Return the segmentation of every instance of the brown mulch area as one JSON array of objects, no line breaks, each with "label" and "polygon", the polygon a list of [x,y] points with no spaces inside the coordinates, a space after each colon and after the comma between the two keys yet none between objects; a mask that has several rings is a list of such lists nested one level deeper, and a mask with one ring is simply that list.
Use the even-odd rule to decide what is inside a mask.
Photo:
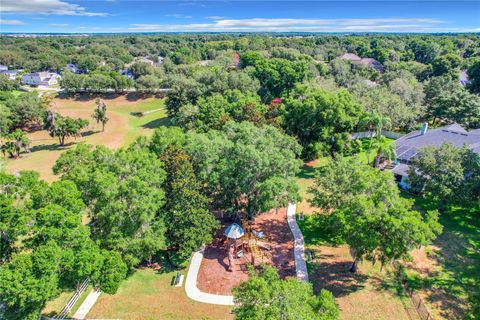
[{"label": "brown mulch area", "polygon": [[[197,286],[201,291],[215,294],[230,295],[233,288],[248,279],[247,266],[251,261],[251,255],[248,251],[244,257],[235,259],[235,264],[232,272],[227,271],[228,265],[227,253],[222,240],[224,239],[223,232],[232,222],[222,218],[222,227],[218,231],[213,243],[206,247],[204,255],[197,280]],[[263,262],[276,267],[279,271],[281,277],[295,276],[296,274],[294,259],[294,241],[292,233],[288,226],[286,215],[286,209],[279,209],[277,214],[275,210],[260,215],[256,217],[252,226],[255,230],[264,232],[266,239],[260,240],[272,247],[270,251],[259,249],[264,255]],[[256,264],[261,263],[262,259],[257,259]]]}]

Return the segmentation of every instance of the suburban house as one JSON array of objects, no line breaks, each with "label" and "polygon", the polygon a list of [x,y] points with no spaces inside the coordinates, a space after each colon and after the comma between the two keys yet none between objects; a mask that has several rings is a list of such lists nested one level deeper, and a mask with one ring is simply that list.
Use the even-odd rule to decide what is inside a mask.
[{"label": "suburban house", "polygon": [[363,65],[363,66],[372,68],[382,73],[386,70],[382,63],[373,58],[361,58],[357,55],[352,53],[346,53],[338,57],[341,59],[348,60],[357,65]]},{"label": "suburban house", "polygon": [[59,74],[50,72],[44,71],[41,72],[36,72],[23,75],[21,83],[23,84],[35,86],[48,86],[53,85],[58,83]]},{"label": "suburban house", "polygon": [[408,176],[409,167],[413,158],[417,156],[421,148],[432,146],[439,147],[442,143],[449,142],[458,147],[467,146],[475,152],[480,154],[480,129],[467,131],[458,124],[453,124],[432,130],[428,130],[428,125],[426,122],[419,131],[414,131],[395,140],[397,157],[396,164],[392,170],[398,183],[401,188],[405,189],[409,189]]},{"label": "suburban house", "polygon": [[0,71],[3,71],[8,70],[8,66],[4,65],[0,65]]},{"label": "suburban house", "polygon": [[16,79],[18,74],[22,71],[21,69],[17,69],[15,70],[0,70],[0,74],[4,74],[7,75],[9,80],[14,80]]}]

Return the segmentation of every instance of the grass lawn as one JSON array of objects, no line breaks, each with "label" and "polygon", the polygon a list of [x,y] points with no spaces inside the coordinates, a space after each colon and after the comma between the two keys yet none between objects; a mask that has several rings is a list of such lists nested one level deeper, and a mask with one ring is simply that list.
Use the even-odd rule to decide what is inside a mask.
[{"label": "grass lawn", "polygon": [[[73,290],[68,290],[63,292],[55,299],[47,302],[46,306],[42,311],[42,315],[47,316],[53,316],[58,315],[67,303],[72,296],[74,292]],[[88,286],[74,305],[71,311],[67,316],[73,316],[73,315],[87,297],[92,288],[91,286]]]},{"label": "grass lawn", "polygon": [[[435,319],[464,319],[468,313],[475,319],[480,319],[480,223],[479,218],[480,206],[460,206],[454,205],[440,215],[440,221],[444,228],[443,232],[430,246],[416,250],[412,254],[413,260],[405,263],[407,267],[406,273],[409,284],[416,289],[423,297]],[[436,209],[436,202],[420,198],[415,198],[415,206],[422,211]],[[407,197],[411,195],[403,194]]]},{"label": "grass lawn", "polygon": [[[352,262],[349,248],[346,244],[341,244],[335,232],[327,229],[327,222],[322,214],[312,214],[321,210],[311,207],[306,200],[309,198],[308,189],[313,183],[315,169],[327,164],[330,158],[326,157],[305,164],[297,177],[297,181],[303,200],[297,207],[297,212],[305,212],[305,221],[298,221],[305,239],[306,249],[315,253],[316,261],[307,263],[310,279],[316,292],[323,288],[332,291],[341,310],[340,319],[378,319],[419,319],[410,300],[404,293],[400,285],[389,268],[384,268],[381,272],[379,264],[374,266],[369,262],[360,263],[358,274],[352,274],[348,271]],[[367,152],[361,152],[358,156],[361,162],[367,163]],[[370,156],[371,160],[374,156],[374,151]],[[369,141],[363,140],[364,145]]]},{"label": "grass lawn", "polygon": [[127,280],[123,281],[118,291],[115,295],[110,295],[102,293],[99,299],[88,315],[89,318],[98,319],[117,319],[142,320],[173,319],[177,320],[188,319],[233,319],[230,307],[213,305],[200,303],[189,299],[186,295],[184,287],[178,288],[171,286],[171,282],[176,272],[159,273],[150,269],[138,270],[131,276]]},{"label": "grass lawn", "polygon": [[[101,132],[101,125],[96,123],[91,116],[95,107],[95,98],[77,99],[62,99],[58,98],[53,100],[52,106],[55,111],[71,117],[88,119],[90,124],[80,139],[67,139],[65,147],[60,147],[57,139],[51,138],[45,130],[30,133],[29,137],[32,142],[31,147],[31,153],[22,155],[21,159],[7,160],[5,166],[7,171],[13,173],[23,170],[34,170],[39,172],[42,178],[48,181],[52,181],[56,179],[51,170],[55,162],[62,153],[72,147],[78,142],[82,141],[96,146],[101,144],[113,149],[130,144],[138,137],[151,135],[154,129],[160,126],[170,124],[164,109],[164,100],[152,98],[140,99],[132,99],[123,95],[104,100],[107,106],[107,115],[110,119],[105,128],[105,132]],[[140,117],[134,114],[158,109],[159,110]]]},{"label": "grass lawn", "polygon": [[359,264],[357,275],[348,271],[353,261],[348,246],[340,243],[333,232],[325,227],[325,216],[317,214],[315,215],[305,215],[305,220],[298,222],[304,236],[306,249],[314,252],[316,261],[307,262],[310,280],[313,284],[316,293],[325,288],[333,293],[340,308],[340,319],[364,320],[377,319],[388,319],[397,320],[418,319],[418,316],[410,300],[404,293],[400,285],[389,268],[380,269],[379,264],[373,265],[367,261]]}]

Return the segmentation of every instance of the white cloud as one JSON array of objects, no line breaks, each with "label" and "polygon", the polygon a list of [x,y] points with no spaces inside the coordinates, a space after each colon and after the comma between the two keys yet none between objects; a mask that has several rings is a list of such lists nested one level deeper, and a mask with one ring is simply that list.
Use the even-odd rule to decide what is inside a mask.
[{"label": "white cloud", "polygon": [[208,19],[215,20],[227,19],[227,17],[223,16],[208,16],[204,18]]},{"label": "white cloud", "polygon": [[63,23],[50,23],[49,26],[58,27],[64,27],[69,26],[69,24]]},{"label": "white cloud", "polygon": [[388,18],[366,19],[309,19],[267,18],[235,19],[220,19],[220,18],[207,23],[183,24],[133,24],[127,31],[162,32],[180,32],[237,31],[259,31],[282,32],[296,31],[297,32],[405,32],[441,32],[448,29],[441,29],[441,25],[444,21],[428,18]]},{"label": "white cloud", "polygon": [[177,14],[166,14],[163,16],[168,17],[172,17],[180,19],[189,19],[193,17],[189,15]]},{"label": "white cloud", "polygon": [[26,24],[22,21],[18,20],[16,20],[0,19],[0,25],[23,25]]},{"label": "white cloud", "polygon": [[106,13],[90,12],[85,8],[79,5],[57,0],[2,0],[2,3],[0,7],[0,12],[5,13],[14,13],[18,14],[25,13],[27,14],[32,13],[36,14],[59,15],[82,16],[103,16],[107,15]]}]

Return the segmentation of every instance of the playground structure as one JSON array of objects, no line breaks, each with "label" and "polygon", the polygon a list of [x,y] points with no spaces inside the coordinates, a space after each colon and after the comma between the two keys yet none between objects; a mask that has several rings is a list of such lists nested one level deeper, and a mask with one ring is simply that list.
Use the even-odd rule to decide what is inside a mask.
[{"label": "playground structure", "polygon": [[[278,268],[280,277],[295,276],[294,244],[292,233],[288,225],[286,217],[286,209],[281,208],[277,214],[275,209],[257,216],[252,220],[248,220],[242,216],[236,218],[219,216],[222,226],[218,231],[212,242],[206,246],[198,276],[197,287],[203,292],[222,295],[231,295],[232,289],[248,279],[248,266],[257,266],[262,263]],[[227,238],[228,231],[234,221],[237,225],[236,230],[242,231],[233,238]]]},{"label": "playground structure", "polygon": [[[267,252],[271,250],[271,246],[268,245],[261,242],[261,239],[265,239],[265,234],[252,228],[251,223],[246,219],[241,219],[242,227],[235,223],[231,224],[225,231],[226,241],[226,250],[229,264],[228,265],[228,271],[232,271],[234,259],[242,259],[256,267],[258,261],[264,262],[267,255]],[[249,261],[247,255],[251,256]]]}]

